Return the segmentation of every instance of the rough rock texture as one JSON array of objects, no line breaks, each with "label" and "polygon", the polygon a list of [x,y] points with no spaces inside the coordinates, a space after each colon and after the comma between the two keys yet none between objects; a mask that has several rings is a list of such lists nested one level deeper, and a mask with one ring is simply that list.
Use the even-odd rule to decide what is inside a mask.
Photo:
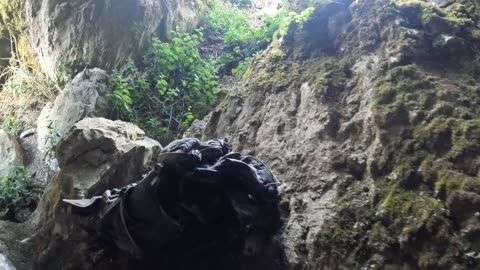
[{"label": "rough rock texture", "polygon": [[60,202],[65,198],[78,198],[83,195],[92,196],[102,194],[105,189],[117,188],[139,180],[150,167],[153,159],[161,151],[160,143],[146,137],[143,131],[134,125],[120,121],[113,121],[102,118],[86,118],[73,126],[58,145],[57,152],[60,170],[47,186],[39,205],[32,219],[28,222],[18,225],[0,222],[0,240],[6,244],[3,249],[0,244],[0,252],[9,255],[11,260],[18,269],[89,269],[90,258],[82,257],[89,252],[85,248],[92,242],[96,243],[97,239],[91,239],[87,233],[77,225],[73,223],[73,218],[68,208]]},{"label": "rough rock texture", "polygon": [[122,187],[134,181],[150,163],[155,155],[161,150],[160,144],[152,139],[145,137],[145,133],[134,124],[118,121],[112,121],[102,118],[87,118],[78,123],[66,134],[64,139],[58,144],[57,156],[63,177],[67,175],[73,179],[75,193],[79,196],[91,197],[103,193],[104,189]]},{"label": "rough rock texture", "polygon": [[190,1],[182,0],[178,1],[134,0],[109,1],[87,0],[28,0],[26,4],[26,22],[29,39],[38,55],[43,70],[52,78],[56,78],[58,68],[64,63],[73,63],[81,68],[85,66],[98,67],[109,70],[120,67],[127,62],[129,58],[139,59],[154,34],[165,36],[177,26],[183,29],[193,29],[196,24],[196,15],[193,11],[199,8],[199,1]]},{"label": "rough rock texture", "polygon": [[[106,189],[119,188],[138,180],[161,148],[159,143],[145,136],[145,133],[136,126],[132,124],[120,121],[113,121],[102,118],[86,118],[74,125],[60,142],[57,147],[57,158],[59,163],[60,171],[56,176],[51,185],[47,186],[47,189],[35,214],[37,223],[46,223],[51,220],[52,210],[48,204],[56,201],[60,197],[68,196],[77,198],[101,195]],[[67,189],[58,188],[58,184]]]},{"label": "rough rock texture", "polygon": [[105,117],[109,115],[110,111],[107,100],[102,90],[107,82],[108,77],[105,71],[96,68],[94,69],[87,69],[77,75],[71,83],[67,84],[62,93],[57,97],[53,103],[48,103],[42,111],[37,121],[38,142],[38,148],[46,158],[46,162],[54,172],[58,169],[54,154],[55,150],[54,147],[61,137],[77,122],[86,117]]},{"label": "rough rock texture", "polygon": [[[269,165],[282,184],[284,221],[281,237],[286,260],[292,269],[475,269],[480,266],[479,232],[480,140],[479,110],[480,56],[478,45],[480,41],[480,8],[476,1],[363,1],[359,0],[318,4],[311,18],[303,25],[292,24],[287,35],[257,58],[241,83],[242,90],[232,92],[220,106],[206,118],[208,122],[203,132],[203,139],[227,136],[239,151],[255,155]],[[203,125],[197,125],[192,129],[196,135]]]},{"label": "rough rock texture", "polygon": [[45,155],[38,148],[38,134],[36,129],[31,129],[24,132],[22,132],[18,138],[19,143],[21,147],[23,155],[23,164],[28,170],[30,175],[32,175],[35,181],[35,183],[42,187],[46,185],[51,177],[53,177],[54,172],[50,168],[45,162]]},{"label": "rough rock texture", "polygon": [[11,168],[15,166],[22,166],[22,152],[19,144],[15,137],[6,133],[6,132],[0,129],[0,177],[4,177],[7,176]]},{"label": "rough rock texture", "polygon": [[2,254],[0,254],[0,268],[4,270],[14,270],[15,268],[7,258]]},{"label": "rough rock texture", "polygon": [[[33,227],[26,223],[19,224],[6,221],[0,221],[0,256],[3,256],[4,259],[0,258],[0,269],[5,269],[9,270],[12,269],[23,270],[32,269],[31,264],[32,264],[31,259],[28,254],[28,251],[20,240],[24,239],[27,235],[31,235],[35,233],[35,231]],[[2,266],[2,259],[6,266]]]}]

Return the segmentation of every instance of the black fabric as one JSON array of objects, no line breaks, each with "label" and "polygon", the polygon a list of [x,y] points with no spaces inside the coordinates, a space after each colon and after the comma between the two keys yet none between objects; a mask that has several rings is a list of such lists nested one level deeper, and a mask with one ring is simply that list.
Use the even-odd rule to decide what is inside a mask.
[{"label": "black fabric", "polygon": [[[202,142],[197,139],[188,138],[175,141],[165,147],[158,157],[158,164],[152,172],[125,194],[123,200],[124,209],[116,209],[102,222],[103,226],[101,233],[116,241],[117,248],[131,250],[132,243],[126,243],[126,229],[134,241],[133,245],[139,247],[145,257],[156,258],[161,254],[166,258],[182,258],[182,255],[204,254],[216,250],[220,252],[242,249],[244,240],[250,235],[271,235],[279,227],[278,196],[276,181],[272,173],[262,162],[251,156],[230,152],[230,145],[225,140],[214,140]],[[126,228],[118,224],[119,213],[124,213]],[[118,239],[124,239],[123,243],[118,243]],[[114,235],[120,234],[121,238]]]}]

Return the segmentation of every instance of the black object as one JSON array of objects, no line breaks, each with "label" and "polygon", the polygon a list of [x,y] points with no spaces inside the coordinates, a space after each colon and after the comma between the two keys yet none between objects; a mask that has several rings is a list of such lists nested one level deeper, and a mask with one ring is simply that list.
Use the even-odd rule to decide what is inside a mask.
[{"label": "black object", "polygon": [[106,241],[138,258],[165,256],[170,258],[187,254],[191,255],[197,253],[241,251],[247,238],[253,236],[270,237],[279,227],[278,196],[276,181],[273,175],[263,163],[253,157],[230,152],[230,147],[225,140],[213,140],[204,142],[191,138],[174,141],[165,147],[158,157],[156,167],[139,182],[126,187],[105,192],[103,196],[99,196],[86,200],[63,200],[73,206],[73,212],[82,215],[99,214],[98,224],[93,230]]}]

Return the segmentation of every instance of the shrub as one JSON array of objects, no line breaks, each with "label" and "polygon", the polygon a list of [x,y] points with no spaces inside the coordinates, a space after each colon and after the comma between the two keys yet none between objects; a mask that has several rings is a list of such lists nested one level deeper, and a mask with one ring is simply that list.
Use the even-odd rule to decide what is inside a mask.
[{"label": "shrub", "polygon": [[31,207],[33,201],[35,206],[41,193],[41,189],[33,183],[33,181],[27,170],[22,167],[14,167],[6,177],[0,178],[0,219],[6,219],[15,220],[15,214],[18,209],[23,208]]},{"label": "shrub", "polygon": [[252,62],[251,58],[258,52],[266,48],[274,39],[275,35],[280,37],[286,34],[291,23],[295,23],[302,24],[309,20],[314,11],[314,7],[309,7],[300,13],[293,12],[288,12],[284,9],[280,11],[274,16],[265,16],[261,19],[264,23],[259,27],[255,27],[249,22],[249,18],[244,11],[240,10],[237,6],[226,4],[219,0],[212,0],[208,2],[208,10],[205,16],[206,24],[205,22],[206,31],[223,37],[224,45],[223,53],[220,57],[221,68],[223,73],[227,74],[231,72],[234,76],[241,75],[247,69],[248,64]]},{"label": "shrub", "polygon": [[146,130],[148,134],[163,143],[168,142],[183,133],[195,118],[200,118],[206,115],[209,108],[213,105],[217,91],[217,69],[216,62],[211,59],[206,59],[201,56],[199,50],[200,45],[204,40],[200,29],[193,34],[180,33],[177,28],[173,33],[173,38],[169,44],[154,38],[150,59],[144,72],[141,72],[132,64],[124,74],[114,73],[110,80],[110,85],[114,91],[107,95],[113,99],[119,118],[126,120],[131,120]]},{"label": "shrub", "polygon": [[5,118],[0,127],[7,132],[16,136],[17,136],[26,128],[28,124],[24,121],[15,117],[13,114],[8,114]]},{"label": "shrub", "polygon": [[[226,4],[218,0],[213,0],[208,2],[208,11],[205,16],[206,21],[205,26],[207,32],[223,37],[223,42],[225,47],[222,54],[219,59],[222,65],[223,73],[228,73],[244,60],[250,57],[259,51],[267,47],[272,40],[272,37],[278,29],[284,15],[282,12],[272,17],[266,17],[262,18],[263,24],[261,27],[254,27],[249,21],[249,17],[241,10],[237,7],[232,5]],[[238,67],[232,72],[237,73]],[[241,67],[240,70],[246,69]]]}]

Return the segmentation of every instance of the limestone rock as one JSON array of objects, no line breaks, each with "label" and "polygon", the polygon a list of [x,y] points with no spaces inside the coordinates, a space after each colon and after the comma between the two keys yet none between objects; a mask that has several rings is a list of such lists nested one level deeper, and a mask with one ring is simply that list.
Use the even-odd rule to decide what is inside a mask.
[{"label": "limestone rock", "polygon": [[36,223],[46,223],[54,217],[57,205],[62,197],[76,198],[84,196],[89,197],[102,194],[106,189],[119,188],[139,180],[152,160],[161,149],[161,144],[145,136],[144,132],[135,125],[120,121],[114,121],[102,118],[86,118],[74,125],[65,135],[56,148],[60,171],[48,186],[41,201],[36,214]]},{"label": "limestone rock", "polygon": [[22,165],[22,155],[20,146],[15,138],[4,131],[0,129],[0,177],[7,176],[9,172],[12,167]]},{"label": "limestone rock", "polygon": [[[21,242],[26,246],[30,246],[29,250],[44,250],[40,253],[30,254],[32,259],[29,261],[37,263],[37,269],[60,269],[69,264],[78,265],[86,263],[79,254],[85,251],[78,247],[91,240],[86,232],[78,226],[72,226],[72,217],[66,205],[62,204],[61,200],[67,198],[78,198],[84,195],[88,197],[101,194],[107,189],[118,188],[137,181],[141,179],[143,173],[147,171],[161,149],[161,144],[145,136],[144,132],[132,124],[120,121],[114,121],[103,118],[86,118],[75,124],[65,135],[58,145],[57,154],[60,170],[47,186],[32,220],[31,224],[37,228],[38,233]],[[58,254],[62,254],[61,259]],[[90,269],[87,265],[85,269]]]},{"label": "limestone rock", "polygon": [[139,179],[156,154],[162,149],[159,143],[145,136],[144,132],[133,124],[120,121],[113,121],[102,118],[87,118],[76,124],[65,136],[58,145],[57,156],[62,175],[71,177],[73,181],[75,190],[77,195],[83,195],[92,196],[101,194],[105,189],[110,188],[122,187]]},{"label": "limestone rock", "polygon": [[39,57],[42,69],[52,78],[56,78],[56,70],[62,62],[72,63],[82,66],[86,65],[99,67],[109,70],[119,67],[127,62],[129,58],[139,58],[155,34],[167,35],[178,26],[183,29],[193,29],[196,24],[196,16],[194,11],[198,6],[198,1],[167,1],[145,0],[136,1],[122,0],[118,1],[70,0],[27,0],[26,5],[26,23],[29,40]]},{"label": "limestone rock", "polygon": [[23,164],[28,170],[30,175],[32,175],[35,181],[35,183],[41,186],[45,186],[51,178],[54,173],[45,162],[45,157],[43,153],[38,149],[38,134],[36,129],[31,129],[22,133],[18,138],[19,143],[22,149],[23,157]]},{"label": "limestone rock", "polygon": [[86,117],[103,117],[107,116],[109,112],[107,100],[100,92],[108,77],[105,71],[97,68],[89,70],[85,70],[76,76],[71,83],[67,85],[62,93],[56,98],[54,102],[46,105],[42,111],[37,121],[38,137],[38,148],[46,157],[47,163],[54,171],[58,169],[57,164],[53,155],[54,149],[52,148],[66,132],[70,128],[77,122]]}]

